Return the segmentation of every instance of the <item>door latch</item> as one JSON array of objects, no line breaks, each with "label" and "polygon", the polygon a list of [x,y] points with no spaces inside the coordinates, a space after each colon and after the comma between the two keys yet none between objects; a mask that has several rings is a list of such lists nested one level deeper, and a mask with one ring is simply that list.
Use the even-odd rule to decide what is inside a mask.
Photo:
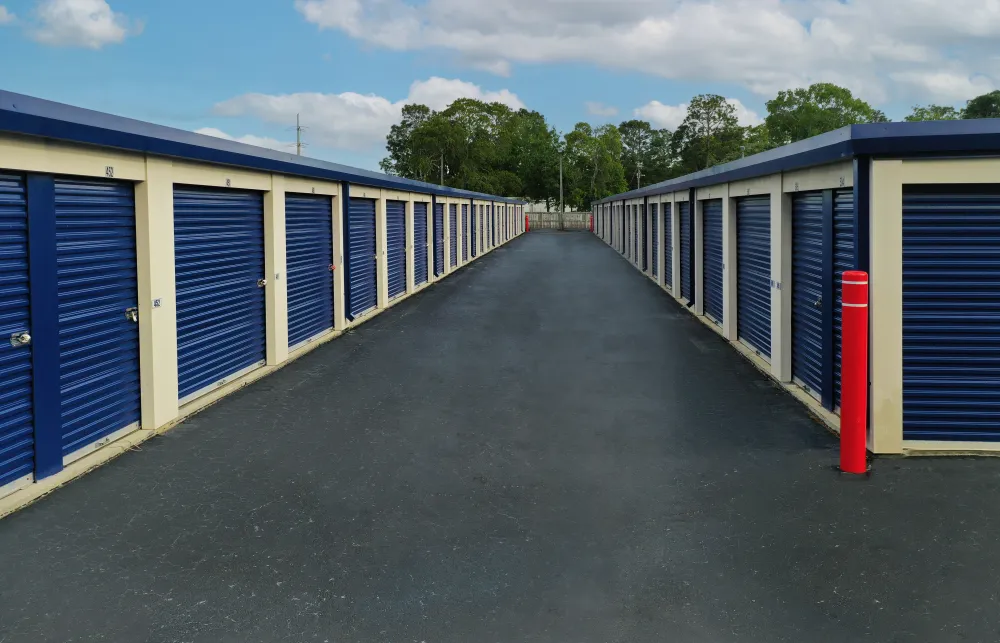
[{"label": "door latch", "polygon": [[131,307],[125,310],[125,319],[133,323],[138,323],[139,319],[139,315],[138,308],[134,307]]},{"label": "door latch", "polygon": [[822,296],[820,296],[814,303],[814,307],[819,308],[823,307],[822,306]]},{"label": "door latch", "polygon": [[10,342],[11,346],[16,348],[30,345],[31,341],[31,335],[26,331],[21,331],[23,332],[13,333],[10,337]]},{"label": "door latch", "polygon": [[260,288],[264,288],[267,284],[267,280],[266,278],[262,278],[257,281],[257,286]]}]

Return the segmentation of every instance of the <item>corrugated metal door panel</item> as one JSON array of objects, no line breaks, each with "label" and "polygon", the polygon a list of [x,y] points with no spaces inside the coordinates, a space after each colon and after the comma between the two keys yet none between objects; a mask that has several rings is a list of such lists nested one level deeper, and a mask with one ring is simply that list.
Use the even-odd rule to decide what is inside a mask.
[{"label": "corrugated metal door panel", "polygon": [[466,204],[462,204],[462,237],[463,241],[462,246],[462,258],[463,262],[469,260],[469,248],[470,244],[469,235],[470,228],[469,221],[469,206]]},{"label": "corrugated metal door panel", "polygon": [[58,178],[54,180],[59,327],[61,425],[63,456],[69,455],[140,420],[139,326],[127,317],[127,311],[138,307],[134,188],[131,183]]},{"label": "corrugated metal door panel", "polygon": [[662,224],[664,249],[664,282],[666,287],[672,290],[673,269],[672,258],[673,245],[672,232],[672,211],[671,204],[664,203]]},{"label": "corrugated metal door panel", "polygon": [[372,199],[350,198],[348,217],[348,276],[349,304],[348,316],[353,319],[376,307],[377,303],[376,216],[376,201]]},{"label": "corrugated metal door panel", "polygon": [[681,202],[677,204],[680,218],[680,269],[681,293],[682,297],[692,302],[692,266],[691,262],[692,228],[690,202]]},{"label": "corrugated metal door panel", "polygon": [[450,249],[450,266],[453,267],[457,266],[458,262],[458,226],[457,207],[455,204],[451,204],[449,210],[450,234],[450,240],[451,244]]},{"label": "corrugated metal door panel", "polygon": [[288,344],[292,347],[333,328],[333,290],[332,209],[330,197],[300,194],[286,194],[286,264],[288,311]]},{"label": "corrugated metal door panel", "polygon": [[478,244],[479,237],[477,235],[477,223],[476,210],[477,206],[473,204],[470,211],[470,223],[469,227],[470,233],[470,256],[475,257],[477,256]]},{"label": "corrugated metal door panel", "polygon": [[29,270],[28,263],[28,224],[24,177],[0,173],[0,341],[0,386],[0,488],[30,476],[34,471],[34,432],[32,351],[30,345],[14,348],[8,340],[13,333],[30,332]]},{"label": "corrugated metal door panel", "polygon": [[834,191],[834,255],[833,260],[835,281],[834,336],[835,361],[834,368],[834,405],[840,407],[841,373],[841,358],[842,276],[844,271],[853,270],[855,263],[854,238],[854,198],[853,189],[848,188]]},{"label": "corrugated metal door panel", "polygon": [[428,272],[427,213],[427,203],[414,203],[413,243],[414,265],[414,284],[418,286],[426,283]]},{"label": "corrugated metal door panel", "polygon": [[704,202],[703,211],[703,231],[704,291],[704,306],[705,314],[711,319],[720,324],[724,321],[723,284],[723,234],[722,203],[721,199],[712,199]]},{"label": "corrugated metal door panel", "polygon": [[481,205],[479,207],[479,235],[480,243],[479,248],[480,254],[486,250],[485,220],[486,215],[485,206]]},{"label": "corrugated metal door panel", "polygon": [[815,396],[822,395],[823,350],[822,331],[823,325],[821,304],[824,257],[823,248],[823,191],[794,193],[793,198],[793,216],[792,351],[792,376]]},{"label": "corrugated metal door panel", "polygon": [[737,294],[737,315],[738,337],[757,351],[763,357],[770,358],[771,350],[771,221],[770,195],[744,197],[737,201],[737,253],[738,257],[737,272],[738,289]]},{"label": "corrugated metal door panel", "polygon": [[439,276],[443,274],[445,269],[444,252],[444,204],[434,204],[433,228],[434,242],[434,272],[435,276]]},{"label": "corrugated metal door panel", "polygon": [[406,269],[406,232],[405,215],[406,203],[401,201],[386,200],[387,261],[388,297],[393,298],[405,293],[407,280]]},{"label": "corrugated metal door panel", "polygon": [[658,263],[659,239],[659,221],[658,204],[650,204],[650,216],[652,223],[651,231],[652,249],[652,275],[655,279],[659,276]]},{"label": "corrugated metal door panel", "polygon": [[649,226],[646,206],[643,205],[641,215],[641,224],[642,242],[641,246],[642,256],[642,267],[644,272],[649,271],[649,246]]},{"label": "corrugated metal door panel", "polygon": [[952,185],[948,186],[903,186],[903,438],[912,440],[1000,441],[1000,189],[994,186]]},{"label": "corrugated metal door panel", "polygon": [[174,186],[175,267],[177,314],[179,395],[182,400],[233,374],[264,363],[266,352],[265,310],[265,290],[257,284],[264,276],[264,236],[262,195],[258,193]]}]

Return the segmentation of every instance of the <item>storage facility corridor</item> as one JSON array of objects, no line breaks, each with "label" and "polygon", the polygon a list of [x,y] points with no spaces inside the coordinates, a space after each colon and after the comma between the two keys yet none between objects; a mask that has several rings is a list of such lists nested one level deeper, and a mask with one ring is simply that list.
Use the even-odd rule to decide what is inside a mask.
[{"label": "storage facility corridor", "polygon": [[[890,641],[905,629],[933,642],[962,632],[969,640],[990,640],[993,602],[1000,576],[1000,548],[980,546],[1000,525],[995,505],[995,460],[887,460],[867,484],[839,484],[830,467],[836,460],[835,439],[795,401],[597,237],[584,233],[532,232],[512,241],[442,282],[214,405],[56,493],[0,521],[0,641],[414,641],[466,643],[480,641]],[[958,533],[949,527],[961,521],[974,526]]]}]

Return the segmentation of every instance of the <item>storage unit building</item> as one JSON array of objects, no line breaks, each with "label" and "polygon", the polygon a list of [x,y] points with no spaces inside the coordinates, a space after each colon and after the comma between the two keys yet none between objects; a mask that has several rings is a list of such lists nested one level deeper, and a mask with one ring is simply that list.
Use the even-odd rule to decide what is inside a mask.
[{"label": "storage unit building", "polygon": [[428,236],[428,213],[431,203],[489,201],[514,207],[512,200],[387,176],[0,91],[0,249],[5,255],[0,270],[5,287],[0,290],[0,384],[0,496],[6,503],[27,501],[88,470],[276,368],[414,292],[427,281],[431,253],[438,278],[444,274],[443,209],[432,208],[434,228]]},{"label": "storage unit building", "polygon": [[597,202],[598,234],[635,265],[642,266],[641,223],[637,223],[635,204],[643,202],[663,213],[651,222],[653,264],[648,274],[678,299],[766,373],[788,388],[796,389],[821,418],[836,429],[841,397],[842,315],[841,284],[844,271],[854,269],[870,272],[869,448],[877,453],[904,453],[910,451],[1000,451],[1000,406],[992,402],[1000,380],[1000,367],[991,347],[1000,345],[1000,306],[995,302],[994,255],[1000,255],[1000,157],[1000,121],[968,121],[856,125]]}]

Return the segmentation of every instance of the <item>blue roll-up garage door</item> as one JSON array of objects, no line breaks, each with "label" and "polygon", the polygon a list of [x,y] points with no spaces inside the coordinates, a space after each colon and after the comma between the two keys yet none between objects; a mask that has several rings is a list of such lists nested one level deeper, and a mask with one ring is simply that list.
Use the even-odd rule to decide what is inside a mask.
[{"label": "blue roll-up garage door", "polygon": [[855,270],[854,207],[854,196],[852,187],[834,191],[834,255],[833,259],[835,300],[834,307],[834,348],[835,352],[834,377],[834,406],[840,407],[841,369],[841,358],[842,276],[844,271]]},{"label": "blue roll-up garage door", "polygon": [[376,216],[376,201],[372,199],[358,198],[351,198],[348,211],[347,232],[347,274],[348,316],[353,319],[376,307],[377,303]]},{"label": "blue roll-up garage door", "polygon": [[0,252],[4,258],[0,265],[0,278],[4,286],[0,291],[0,355],[0,490],[7,486],[12,486],[30,478],[34,470],[34,434],[32,350],[30,344],[14,347],[9,340],[12,335],[31,332],[30,319],[28,247],[28,226],[24,177],[0,173],[0,222],[3,232],[0,236]]},{"label": "blue roll-up garage door", "polygon": [[738,337],[762,356],[769,359],[771,352],[771,245],[770,222],[771,216],[770,195],[744,197],[737,201],[737,244],[738,264],[737,317]]},{"label": "blue roll-up garage door", "polygon": [[640,207],[640,223],[639,227],[641,238],[641,257],[640,264],[643,272],[649,271],[648,260],[649,262],[648,251],[648,238],[649,236],[647,210],[645,205]]},{"label": "blue roll-up garage door", "polygon": [[640,206],[637,205],[633,206],[632,225],[632,256],[633,262],[637,267],[641,267],[640,248],[641,229],[640,220]]},{"label": "blue roll-up garage door", "polygon": [[693,286],[692,259],[691,251],[692,243],[692,222],[690,206],[690,202],[681,202],[677,204],[680,220],[679,224],[680,230],[680,270],[681,292],[682,298],[692,301]]},{"label": "blue roll-up garage door", "polygon": [[470,236],[470,257],[477,257],[478,242],[477,231],[476,211],[477,205],[471,205],[469,226]]},{"label": "blue roll-up garage door", "polygon": [[441,276],[445,271],[444,248],[444,204],[434,204],[433,226],[434,252],[434,272],[435,276]]},{"label": "blue roll-up garage door", "polygon": [[945,186],[903,186],[903,438],[911,440],[1000,441],[1000,259],[1000,191],[995,186],[953,185]]},{"label": "blue roll-up garage door", "polygon": [[259,193],[174,186],[174,215],[177,315],[179,395],[183,401],[235,374],[263,364],[266,356],[263,200]]},{"label": "blue roll-up garage door", "polygon": [[486,245],[485,236],[485,206],[479,204],[479,224],[478,228],[479,232],[479,250],[478,254],[485,252],[485,243]]},{"label": "blue roll-up garage door", "polygon": [[428,249],[427,226],[427,203],[416,202],[414,206],[413,239],[414,249],[414,284],[419,286],[428,281]]},{"label": "blue roll-up garage door", "polygon": [[817,398],[822,396],[823,349],[822,332],[822,301],[824,256],[823,247],[823,192],[818,191],[793,194],[792,323],[792,372],[794,380]]},{"label": "blue roll-up garage door", "polygon": [[463,262],[468,261],[469,257],[470,238],[469,207],[467,204],[463,204],[462,207],[462,258]]},{"label": "blue roll-up garage door", "polygon": [[704,310],[706,315],[720,325],[723,321],[724,310],[723,295],[723,228],[722,205],[721,199],[714,199],[703,202],[703,247],[704,275]]},{"label": "blue roll-up garage door", "polygon": [[673,268],[673,262],[672,212],[671,204],[664,203],[663,208],[662,223],[664,251],[664,283],[667,288],[672,290]]},{"label": "blue roll-up garage door", "polygon": [[450,238],[450,266],[455,267],[458,263],[458,226],[457,205],[451,204],[449,208]]},{"label": "blue roll-up garage door", "polygon": [[650,204],[650,217],[652,224],[651,230],[652,256],[652,276],[656,279],[659,275],[658,262],[659,240],[659,219],[658,204]]},{"label": "blue roll-up garage door", "polygon": [[58,293],[61,417],[63,457],[68,456],[124,428],[138,425],[140,417],[139,342],[134,187],[131,183],[57,178],[54,182],[57,244],[56,253]]},{"label": "blue roll-up garage door", "polygon": [[388,297],[393,298],[405,293],[407,280],[406,269],[406,229],[405,216],[406,202],[388,200],[386,204],[387,263]]},{"label": "blue roll-up garage door", "polygon": [[333,290],[332,211],[331,198],[327,196],[296,194],[286,194],[286,261],[288,312],[288,345],[294,347],[333,328]]}]

